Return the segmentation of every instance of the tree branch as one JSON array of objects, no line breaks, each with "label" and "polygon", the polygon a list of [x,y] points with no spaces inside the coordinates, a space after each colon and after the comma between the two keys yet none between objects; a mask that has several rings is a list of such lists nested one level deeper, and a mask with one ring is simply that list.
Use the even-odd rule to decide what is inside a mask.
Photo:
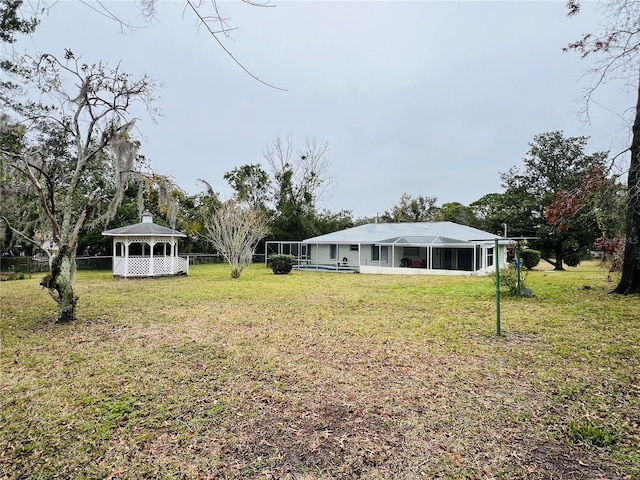
[{"label": "tree branch", "polygon": [[186,0],[187,5],[195,14],[201,23],[208,31],[225,53],[247,74],[256,81],[274,89],[282,91],[288,91],[288,90],[271,84],[264,81],[249,71],[224,45],[218,37],[215,31],[211,27],[204,16],[202,16],[194,4],[192,0]]},{"label": "tree branch", "polygon": [[4,216],[0,216],[0,219],[5,222],[5,223],[10,230],[22,238],[29,243],[35,246],[40,250],[44,250],[47,255],[49,260],[49,264],[51,264],[52,254],[47,250],[42,248],[42,245],[37,242],[31,238],[27,236],[12,226],[8,219]]}]

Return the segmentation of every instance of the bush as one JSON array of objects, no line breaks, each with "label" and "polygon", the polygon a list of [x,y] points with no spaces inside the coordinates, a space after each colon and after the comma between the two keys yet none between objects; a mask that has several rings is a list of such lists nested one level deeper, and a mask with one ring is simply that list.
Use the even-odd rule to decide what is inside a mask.
[{"label": "bush", "polygon": [[269,264],[274,274],[286,274],[290,273],[294,265],[295,257],[291,255],[277,254],[269,257]]},{"label": "bush", "polygon": [[577,241],[573,239],[569,239],[563,243],[564,255],[564,261],[568,266],[573,267],[578,266],[583,256],[584,249],[582,249]]},{"label": "bush", "polygon": [[[500,268],[500,286],[501,290],[506,290],[509,294],[514,296],[518,295],[518,273],[516,268],[512,264],[508,264],[506,267]],[[521,271],[519,288],[520,287],[520,296],[532,296],[529,290],[525,289],[523,272]],[[495,272],[491,272],[490,277],[495,281]]]},{"label": "bush", "polygon": [[541,259],[541,255],[540,251],[529,249],[523,249],[521,253],[521,259],[522,257],[524,267],[528,270],[531,270],[536,267],[539,263]]},{"label": "bush", "polygon": [[[510,264],[505,267],[500,268],[500,284],[501,290],[508,290],[509,294],[515,295],[517,288],[517,271],[513,265]],[[496,278],[495,271],[490,274],[493,279],[495,284]]]}]

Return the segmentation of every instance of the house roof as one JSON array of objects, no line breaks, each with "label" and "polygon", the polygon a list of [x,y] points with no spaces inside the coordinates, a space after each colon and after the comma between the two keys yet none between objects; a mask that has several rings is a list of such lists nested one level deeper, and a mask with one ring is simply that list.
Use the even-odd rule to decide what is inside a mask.
[{"label": "house roof", "polygon": [[502,240],[502,237],[471,227],[457,224],[452,222],[418,222],[416,223],[375,223],[363,225],[311,238],[304,240],[304,243],[329,244],[379,244],[383,245],[400,244],[408,245],[447,244],[493,241],[497,238]]}]

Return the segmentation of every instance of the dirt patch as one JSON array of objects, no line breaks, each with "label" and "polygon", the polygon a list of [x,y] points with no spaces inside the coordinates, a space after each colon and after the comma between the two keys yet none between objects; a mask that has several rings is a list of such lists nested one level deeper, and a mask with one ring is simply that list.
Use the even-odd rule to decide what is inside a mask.
[{"label": "dirt patch", "polygon": [[520,458],[514,458],[514,462],[518,463],[529,476],[525,478],[537,479],[580,480],[630,480],[631,477],[618,475],[611,466],[607,465],[599,456],[598,452],[591,450],[570,449],[565,446],[550,442],[540,443],[536,442],[531,445],[523,445],[525,452]]}]

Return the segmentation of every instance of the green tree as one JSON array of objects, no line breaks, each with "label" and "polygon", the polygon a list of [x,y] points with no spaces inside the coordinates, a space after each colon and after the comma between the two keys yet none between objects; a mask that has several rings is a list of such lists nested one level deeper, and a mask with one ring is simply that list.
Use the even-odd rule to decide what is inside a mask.
[{"label": "green tree", "polygon": [[330,211],[325,209],[319,212],[317,212],[314,218],[313,232],[313,236],[317,236],[342,230],[353,227],[354,225],[352,214],[352,212],[348,210],[344,210],[337,212]]},{"label": "green tree", "polygon": [[474,209],[469,206],[466,206],[458,202],[450,202],[442,205],[436,218],[437,221],[448,221],[463,225],[471,226],[479,229],[480,224],[479,219],[475,217]]},{"label": "green tree", "polygon": [[[5,44],[15,44],[19,34],[30,34],[34,32],[39,22],[35,17],[29,18],[25,18],[22,11],[23,0],[0,0],[0,45]],[[9,50],[0,49],[0,69],[10,72],[14,72],[19,69],[19,65],[15,61],[12,56],[6,53]],[[15,87],[11,82],[3,77],[0,81],[0,93],[5,89]]]},{"label": "green tree", "polygon": [[[188,237],[181,241],[181,251],[188,252],[192,249],[193,235],[189,234],[191,226],[191,220],[195,215],[195,196],[188,196],[168,177],[147,172],[143,175],[133,175],[129,180],[121,201],[113,217],[104,222],[99,215],[86,224],[81,231],[77,252],[81,255],[108,255],[111,251],[113,239],[102,235],[102,231],[133,224],[140,222],[144,211],[148,211],[153,215],[155,223],[179,230],[188,232]],[[139,157],[138,165],[147,165],[146,159]]]},{"label": "green tree", "polygon": [[[265,212],[268,216],[270,229],[274,239],[302,239],[339,230],[353,226],[351,212],[346,210],[335,212],[327,210],[318,211],[316,203],[318,196],[313,190],[313,185],[296,185],[294,167],[290,165],[274,169],[274,179],[258,164],[239,166],[223,176],[235,191],[234,200],[248,204],[252,209]],[[312,172],[296,181],[304,183],[310,179],[314,181],[323,170],[319,169],[319,174],[311,167]],[[315,148],[310,148],[301,154],[305,161],[311,157],[310,152],[320,155]],[[295,195],[303,195],[303,199],[297,199]],[[273,188],[274,183],[278,185],[278,190]]]},{"label": "green tree", "polygon": [[[638,60],[640,56],[640,2],[633,0],[612,0],[604,3],[605,18],[599,33],[595,34],[590,33],[565,47],[565,51],[577,51],[584,58],[595,59],[595,64],[591,71],[594,81],[585,95],[585,107],[587,116],[593,93],[599,86],[611,80],[623,80],[635,95],[635,108],[629,110],[632,114],[630,144],[624,153],[629,152],[630,156],[627,174],[627,198],[625,231],[626,237],[620,282],[613,292],[620,294],[640,293],[640,64]],[[581,0],[568,0],[567,5],[569,17],[580,13]]]},{"label": "green tree", "polygon": [[496,234],[504,235],[505,225],[511,224],[512,220],[510,213],[514,209],[518,207],[508,204],[507,199],[503,193],[491,193],[483,196],[479,199],[471,203],[469,207],[477,221],[477,227],[482,230]]},{"label": "green tree", "polygon": [[269,191],[271,182],[268,173],[258,164],[251,164],[238,167],[224,174],[224,178],[235,191],[235,200],[242,203],[246,203],[252,208],[256,210],[266,211],[269,200]]},{"label": "green tree", "polygon": [[397,203],[393,205],[390,211],[385,211],[381,216],[381,220],[388,223],[411,222],[426,222],[435,221],[439,213],[439,209],[436,205],[437,201],[437,197],[423,196],[419,196],[414,198],[409,194],[403,193]]},{"label": "green tree", "polygon": [[39,23],[36,18],[24,18],[21,11],[21,8],[24,2],[21,0],[0,0],[0,42],[12,44],[16,42],[16,34],[29,34],[33,32]]},{"label": "green tree", "polygon": [[597,237],[596,233],[591,233],[592,238],[587,242],[581,234],[587,230],[597,231],[595,217],[584,215],[574,218],[562,229],[548,222],[545,216],[545,209],[552,204],[559,192],[572,192],[577,190],[592,167],[602,167],[607,156],[608,152],[599,152],[588,155],[584,151],[587,144],[588,137],[564,137],[562,132],[556,131],[536,135],[524,160],[523,170],[514,167],[501,175],[505,192],[502,198],[504,205],[508,206],[507,214],[510,236],[538,236],[537,245],[544,260],[552,264],[556,270],[564,270],[564,263],[568,260],[570,265],[578,264],[576,254],[580,249],[589,247]]}]

